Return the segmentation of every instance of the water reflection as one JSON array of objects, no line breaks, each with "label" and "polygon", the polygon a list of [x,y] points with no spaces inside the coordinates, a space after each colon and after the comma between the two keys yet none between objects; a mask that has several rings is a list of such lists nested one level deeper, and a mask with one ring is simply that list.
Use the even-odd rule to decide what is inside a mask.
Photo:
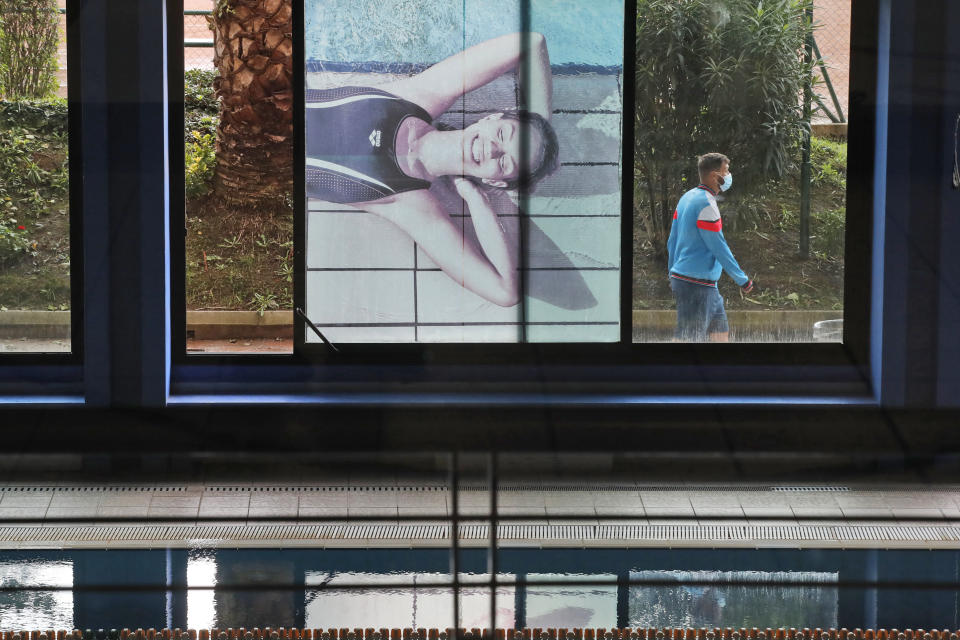
[{"label": "water reflection", "polygon": [[[236,550],[156,550],[5,551],[0,556],[0,599],[0,630],[145,628],[170,626],[196,629],[252,627],[365,628],[446,628],[453,625],[453,598],[446,549]],[[504,549],[499,560],[496,623],[501,628],[588,628],[688,626],[699,627],[955,627],[960,613],[957,590],[841,588],[838,584],[868,580],[955,582],[960,566],[960,551],[632,549]],[[485,550],[468,548],[461,556],[460,627],[489,628],[490,596]],[[18,591],[15,587],[42,587],[36,591]],[[657,584],[627,584],[649,580]],[[565,584],[574,580],[591,584]]]},{"label": "water reflection", "polygon": [[[0,598],[0,628],[6,630],[11,628],[28,629],[61,629],[72,628],[74,603],[72,591],[5,591]],[[0,586],[6,588],[20,586],[40,586],[73,587],[73,562],[34,558],[11,561],[0,561]]]},{"label": "water reflection", "polygon": [[[673,587],[633,585],[629,591],[630,626],[752,627],[838,627],[838,589],[829,585],[837,583],[838,574],[825,572],[697,571],[635,571],[630,574],[631,579],[656,581],[699,582],[711,581],[748,582],[759,585],[702,586],[684,585]],[[824,587],[768,585],[764,582],[824,582]]]},{"label": "water reflection", "polygon": [[[526,609],[526,626],[533,628],[565,627],[570,628],[601,627],[615,627],[617,619],[617,586],[613,584],[608,586],[581,587],[527,586]],[[527,578],[532,582],[541,581],[559,581],[579,579],[600,581],[605,580],[616,582],[617,576],[613,574],[586,575],[582,574],[528,574]]]},{"label": "water reflection", "polygon": [[[209,629],[216,626],[216,605],[215,590],[194,590],[188,591],[187,604],[187,627],[193,629]],[[216,587],[216,562],[213,551],[192,551],[188,558],[187,571],[187,583],[189,587]]]},{"label": "water reflection", "polygon": [[[418,586],[424,584],[451,583],[450,575],[441,573],[386,573],[346,572],[336,573],[308,572],[306,578],[306,626],[314,628],[352,628],[359,625],[375,628],[446,628],[453,625],[453,590],[449,588]],[[489,574],[463,574],[460,580],[477,584],[460,590],[460,627],[489,627],[490,597],[489,587],[479,585],[489,581]],[[503,627],[514,626],[514,587],[497,587],[497,625]],[[311,590],[310,585],[334,586],[339,584],[390,585],[406,585],[402,587],[366,591],[359,589],[329,591]],[[511,577],[501,573],[499,580],[504,581]]]}]

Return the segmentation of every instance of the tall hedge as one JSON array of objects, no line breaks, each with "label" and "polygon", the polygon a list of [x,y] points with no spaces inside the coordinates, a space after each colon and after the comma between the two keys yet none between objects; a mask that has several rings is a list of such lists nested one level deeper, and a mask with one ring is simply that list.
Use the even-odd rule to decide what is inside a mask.
[{"label": "tall hedge", "polygon": [[0,81],[0,89],[4,98],[10,100],[48,98],[54,95],[58,86],[56,75],[59,32],[59,12],[56,0],[0,0]]},{"label": "tall hedge", "polygon": [[636,228],[645,234],[659,255],[664,256],[674,205],[681,194],[697,183],[696,156],[715,150],[730,156],[738,193],[761,180],[781,176],[791,169],[797,147],[809,125],[803,118],[802,101],[804,86],[812,82],[811,63],[803,61],[803,45],[813,26],[804,13],[813,0],[638,0],[636,43],[635,178]]}]

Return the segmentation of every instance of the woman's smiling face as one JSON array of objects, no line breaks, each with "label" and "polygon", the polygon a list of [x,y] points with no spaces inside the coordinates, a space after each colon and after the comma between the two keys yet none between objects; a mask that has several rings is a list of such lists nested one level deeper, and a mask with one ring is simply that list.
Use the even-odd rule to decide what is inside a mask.
[{"label": "woman's smiling face", "polygon": [[[484,183],[496,187],[505,188],[508,182],[517,178],[521,168],[521,140],[523,136],[523,124],[514,118],[506,117],[501,112],[487,116],[463,130],[462,152],[463,160],[463,175],[482,179]],[[525,168],[529,172],[539,164],[543,143],[539,132],[533,127],[528,126],[525,131],[528,138],[528,163]]]}]

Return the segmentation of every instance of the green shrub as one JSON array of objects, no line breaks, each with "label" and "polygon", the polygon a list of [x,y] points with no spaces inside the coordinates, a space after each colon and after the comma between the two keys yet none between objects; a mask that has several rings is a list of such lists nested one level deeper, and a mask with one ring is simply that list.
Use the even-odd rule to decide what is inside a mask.
[{"label": "green shrub", "polygon": [[[845,206],[831,209],[819,210],[810,210],[810,246],[813,253],[828,259],[843,259],[844,255],[845,235]],[[783,233],[795,232],[799,226],[799,213],[791,208],[784,207],[780,214],[778,226]]]},{"label": "green shrub", "polygon": [[69,179],[65,141],[59,136],[41,135],[23,127],[0,128],[0,264],[7,264],[35,249],[34,242],[30,235],[31,230],[35,230],[38,218],[48,210],[52,204],[66,197],[68,191]]},{"label": "green shrub", "polygon": [[213,89],[213,84],[218,72],[193,69],[184,72],[184,108],[188,111],[199,111],[211,115],[218,115],[219,105]]},{"label": "green shrub", "polygon": [[57,65],[57,51],[59,36],[59,12],[56,0],[17,0],[0,3],[0,19],[3,23],[0,35],[0,70],[3,74],[2,86],[4,96],[8,99],[32,99],[45,98],[54,95],[58,87],[56,75]]},{"label": "green shrub", "polygon": [[202,134],[198,132],[193,132],[193,141],[185,142],[185,192],[187,198],[199,197],[208,193],[210,189],[216,162],[215,147],[215,136],[210,134]]},{"label": "green shrub", "polygon": [[184,142],[190,142],[195,140],[194,133],[198,133],[201,135],[209,134],[215,137],[217,128],[219,121],[219,117],[207,115],[201,112],[187,112],[185,115]]},{"label": "green shrub", "polygon": [[30,130],[36,133],[46,133],[66,136],[68,129],[68,107],[66,99],[55,98],[42,100],[0,101],[0,128],[9,129],[17,127]]},{"label": "green shrub", "polygon": [[25,225],[20,224],[16,218],[4,212],[11,207],[10,200],[3,200],[0,204],[0,266],[4,266],[29,252],[32,246],[32,242],[26,229]]},{"label": "green shrub", "polygon": [[804,121],[800,101],[804,86],[812,82],[811,65],[799,54],[812,27],[803,14],[811,0],[637,0],[635,148],[637,192],[637,227],[644,231],[660,256],[664,256],[674,205],[684,191],[697,183],[696,156],[714,150],[730,156],[738,191],[789,172],[795,163],[796,150],[809,124]]},{"label": "green shrub", "polygon": [[842,258],[844,254],[845,224],[845,207],[811,212],[811,232],[812,236],[811,243],[814,250],[823,253],[832,258]]},{"label": "green shrub", "polygon": [[813,184],[831,187],[845,194],[846,186],[847,148],[846,142],[833,141],[828,139],[815,137],[811,139],[811,178]]}]

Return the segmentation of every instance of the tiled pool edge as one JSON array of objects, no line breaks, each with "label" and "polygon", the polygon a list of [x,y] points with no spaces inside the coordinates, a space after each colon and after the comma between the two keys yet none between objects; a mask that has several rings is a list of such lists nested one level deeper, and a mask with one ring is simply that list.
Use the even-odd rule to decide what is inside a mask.
[{"label": "tiled pool edge", "polygon": [[[723,548],[850,549],[960,549],[960,527],[949,524],[869,525],[851,522],[846,524],[774,525],[727,524],[695,525],[664,524],[566,525],[536,524],[502,524],[497,528],[500,548]],[[37,549],[248,548],[445,548],[450,543],[449,526],[444,524],[211,524],[197,523],[118,526],[93,524],[20,526],[0,524],[0,549]],[[460,524],[460,546],[470,548],[482,548],[488,545],[489,525]]]}]

